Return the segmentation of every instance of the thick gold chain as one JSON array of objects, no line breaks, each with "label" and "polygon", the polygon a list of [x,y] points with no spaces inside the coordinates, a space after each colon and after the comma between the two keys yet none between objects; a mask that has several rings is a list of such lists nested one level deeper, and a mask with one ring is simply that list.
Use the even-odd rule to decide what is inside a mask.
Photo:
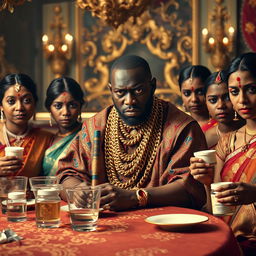
[{"label": "thick gold chain", "polygon": [[[150,175],[159,144],[161,139],[163,115],[163,105],[161,101],[156,98],[154,98],[153,108],[149,118],[145,124],[137,126],[128,126],[122,121],[114,107],[111,110],[107,121],[105,137],[105,161],[108,178],[110,183],[121,188],[130,189],[137,187],[142,187]],[[131,146],[136,147],[133,153],[129,154],[125,151]],[[120,176],[124,176],[126,181],[124,182],[120,181]]]}]

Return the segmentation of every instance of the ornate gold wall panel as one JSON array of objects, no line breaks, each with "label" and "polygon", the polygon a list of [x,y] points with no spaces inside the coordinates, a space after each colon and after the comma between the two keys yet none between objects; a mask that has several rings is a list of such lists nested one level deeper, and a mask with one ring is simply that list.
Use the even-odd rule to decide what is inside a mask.
[{"label": "ornate gold wall panel", "polygon": [[77,76],[80,83],[84,88],[87,96],[88,105],[86,110],[90,112],[98,111],[111,103],[111,98],[107,86],[109,79],[109,73],[110,67],[114,60],[122,55],[131,54],[136,54],[141,56],[148,60],[152,70],[153,75],[157,78],[157,87],[156,94],[160,97],[177,104],[180,103],[180,94],[177,81],[179,70],[183,67],[192,63],[196,64],[198,57],[198,39],[198,33],[197,28],[198,14],[195,9],[200,7],[198,5],[198,0],[164,0],[160,4],[156,4],[146,11],[138,18],[136,22],[131,18],[124,24],[115,29],[104,25],[99,19],[91,17],[90,13],[76,9],[76,17],[77,59]]}]

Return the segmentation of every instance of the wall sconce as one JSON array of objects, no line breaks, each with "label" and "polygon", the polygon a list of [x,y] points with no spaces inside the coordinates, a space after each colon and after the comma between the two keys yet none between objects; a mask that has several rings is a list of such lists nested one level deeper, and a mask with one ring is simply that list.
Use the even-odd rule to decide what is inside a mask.
[{"label": "wall sconce", "polygon": [[211,62],[214,67],[217,71],[225,69],[230,62],[230,57],[234,49],[235,29],[231,26],[226,30],[226,23],[229,18],[227,8],[221,4],[223,4],[223,0],[215,0],[216,4],[215,8],[213,10],[211,17],[212,26],[212,30],[210,33],[206,27],[202,31],[202,41],[206,52],[210,54]]},{"label": "wall sconce", "polygon": [[52,36],[49,39],[49,36],[45,34],[42,36],[43,49],[46,59],[49,61],[52,73],[54,74],[56,78],[60,77],[66,74],[68,66],[68,62],[72,56],[73,36],[67,33],[64,36],[62,30],[66,28],[66,24],[63,23],[63,18],[61,15],[61,7],[58,5],[53,8],[55,15],[53,24],[50,25],[51,30],[53,30]]},{"label": "wall sconce", "polygon": [[[1,11],[5,9],[8,9],[12,14],[14,11],[14,7],[17,6],[21,5],[27,0],[2,0],[0,4],[0,11]],[[33,0],[28,0],[26,1],[30,2]]]}]

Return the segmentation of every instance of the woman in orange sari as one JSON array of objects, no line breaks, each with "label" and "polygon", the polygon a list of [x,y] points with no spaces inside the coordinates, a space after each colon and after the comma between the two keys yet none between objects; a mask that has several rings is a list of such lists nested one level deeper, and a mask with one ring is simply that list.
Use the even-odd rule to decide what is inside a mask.
[{"label": "woman in orange sari", "polygon": [[[31,177],[39,175],[42,167],[42,160],[45,152],[51,140],[52,136],[51,134],[38,128],[33,128],[29,123],[29,121],[35,112],[35,105],[38,98],[36,92],[36,86],[30,77],[24,74],[9,74],[0,81],[0,117],[1,121],[0,126],[0,176],[17,176],[15,175]],[[14,156],[5,156],[5,146],[18,146],[24,148],[23,156],[22,160]]]},{"label": "woman in orange sari", "polygon": [[[235,131],[228,134],[220,139],[216,148],[217,160],[216,168],[214,174],[212,165],[204,163],[202,159],[195,158],[191,158],[191,166],[190,164],[191,173],[195,179],[205,184],[206,190],[209,196],[209,187],[212,182],[225,181],[232,181],[233,183],[220,186],[217,191],[218,202],[229,205],[237,206],[235,214],[232,217],[224,218],[225,221],[229,223],[242,247],[245,255],[256,255],[256,211],[255,207],[256,203],[256,172],[255,168],[256,164],[256,67],[256,53],[246,53],[232,61],[228,71],[228,81],[229,95],[234,108],[240,116],[246,120],[246,125]],[[208,207],[210,202],[208,199]]]}]

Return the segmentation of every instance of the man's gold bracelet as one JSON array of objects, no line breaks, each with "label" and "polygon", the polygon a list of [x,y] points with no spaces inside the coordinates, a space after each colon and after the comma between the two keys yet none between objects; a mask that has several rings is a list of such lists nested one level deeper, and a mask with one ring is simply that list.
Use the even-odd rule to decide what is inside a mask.
[{"label": "man's gold bracelet", "polygon": [[141,189],[136,190],[136,194],[138,201],[139,206],[141,207],[145,207],[147,205],[148,199],[148,192],[146,190],[139,188]]}]

